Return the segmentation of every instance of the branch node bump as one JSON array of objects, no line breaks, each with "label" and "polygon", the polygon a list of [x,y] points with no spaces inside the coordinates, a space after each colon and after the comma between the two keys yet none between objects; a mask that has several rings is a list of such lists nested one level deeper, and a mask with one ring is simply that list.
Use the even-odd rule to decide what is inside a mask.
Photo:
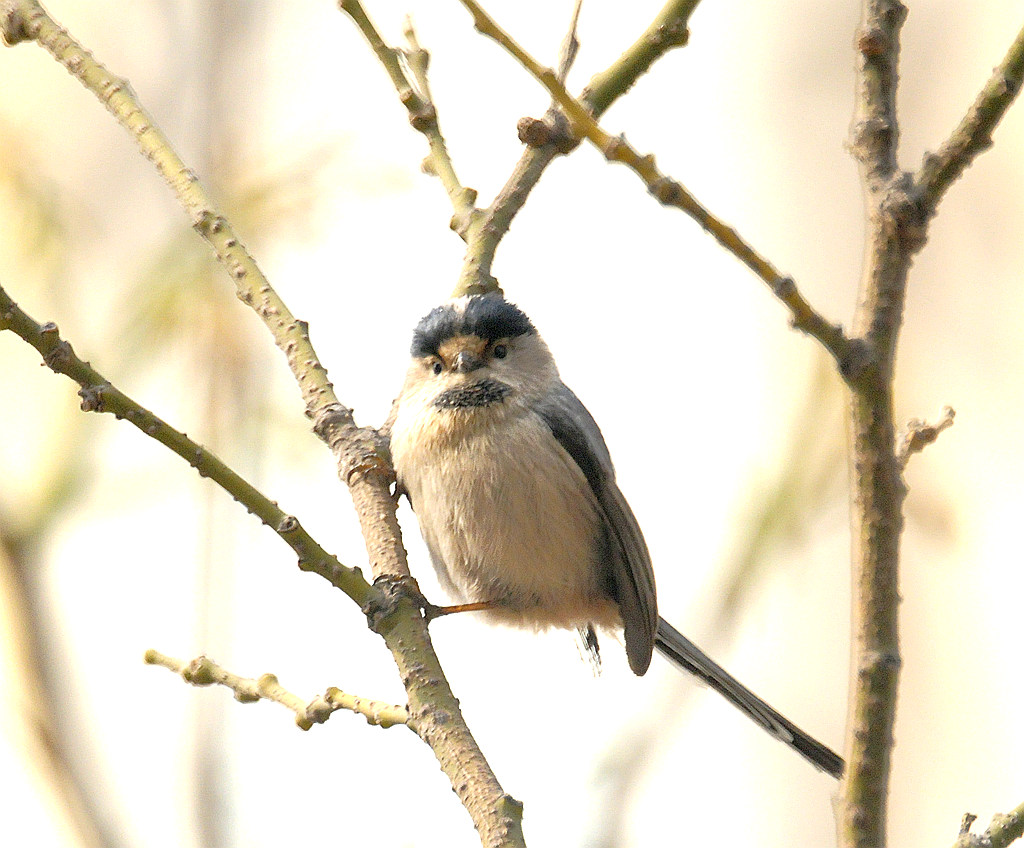
[{"label": "branch node bump", "polygon": [[650,185],[650,192],[661,204],[669,206],[675,206],[680,202],[683,192],[682,187],[676,180],[663,176]]},{"label": "branch node bump", "polygon": [[568,123],[561,114],[557,112],[557,118],[553,120],[550,112],[547,117],[539,119],[527,116],[520,119],[517,123],[517,134],[520,141],[528,147],[535,149],[551,145],[559,153],[566,154],[572,151],[578,144],[579,140],[574,138],[568,127]]},{"label": "branch node bump", "polygon": [[0,33],[6,46],[13,46],[22,41],[33,38],[28,31],[25,18],[17,3],[12,0],[3,0],[0,4]]},{"label": "branch node bump", "polygon": [[851,129],[851,138],[849,149],[852,155],[859,161],[864,162],[870,159],[873,150],[880,146],[887,145],[893,132],[892,122],[887,119],[880,117],[870,117],[862,120],[854,124]]},{"label": "branch node bump", "polygon": [[968,812],[963,815],[959,831],[959,835],[963,836],[969,834],[974,822],[978,819],[977,815]]},{"label": "branch node bump", "polygon": [[526,115],[517,122],[517,134],[520,141],[531,148],[541,148],[551,140],[551,129],[543,119],[534,118]]},{"label": "branch node bump", "polygon": [[874,363],[874,350],[872,345],[867,341],[861,338],[851,338],[845,350],[845,354],[839,362],[840,373],[846,383],[850,385],[858,383],[869,370]]},{"label": "branch node bump", "polygon": [[396,612],[403,601],[409,599],[421,610],[428,604],[414,578],[408,575],[394,575],[387,574],[377,577],[373,582],[367,601],[362,607],[362,612],[366,615],[369,629],[376,633],[381,633],[387,620]]},{"label": "branch node bump", "polygon": [[690,32],[684,20],[676,18],[670,24],[662,24],[650,40],[651,45],[656,48],[663,49],[686,46],[689,40]]},{"label": "branch node bump", "polygon": [[327,442],[331,430],[353,424],[352,411],[340,403],[331,403],[318,411],[313,425],[313,429],[317,436]]},{"label": "branch node bump", "polygon": [[84,386],[77,392],[82,399],[80,406],[81,410],[87,412],[104,412],[103,399],[103,391],[109,384],[97,385]]},{"label": "branch node bump", "polygon": [[610,137],[601,150],[602,154],[608,161],[617,160],[629,147],[624,135]]},{"label": "branch node bump", "polygon": [[409,119],[410,125],[416,130],[420,132],[424,132],[431,127],[437,124],[437,115],[435,107],[430,103],[422,103],[409,113]]},{"label": "branch node bump", "polygon": [[41,326],[39,334],[45,343],[52,344],[52,347],[43,354],[43,360],[47,367],[58,373],[62,373],[74,359],[74,353],[70,343],[59,338],[57,325],[51,322]]},{"label": "branch node bump", "polygon": [[216,682],[215,670],[212,662],[206,656],[199,656],[192,660],[182,669],[181,674],[182,678],[187,682],[196,686],[206,686],[211,685]]},{"label": "branch node bump", "polygon": [[884,54],[889,48],[889,40],[881,29],[877,27],[869,27],[858,31],[856,41],[856,49],[867,58],[874,58]]},{"label": "branch node bump", "polygon": [[797,291],[794,279],[788,275],[784,275],[776,278],[770,283],[771,290],[779,298],[785,301],[793,296]]}]

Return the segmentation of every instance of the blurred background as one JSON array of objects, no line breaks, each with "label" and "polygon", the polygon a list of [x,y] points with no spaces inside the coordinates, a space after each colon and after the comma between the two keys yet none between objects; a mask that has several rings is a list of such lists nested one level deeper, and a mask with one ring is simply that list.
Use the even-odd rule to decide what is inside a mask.
[{"label": "blurred background", "polygon": [[[4,838],[46,848],[272,845],[322,840],[472,847],[479,840],[428,749],[400,727],[384,731],[344,712],[304,735],[275,704],[237,705],[225,689],[197,690],[141,660],[147,647],[184,658],[204,653],[246,677],[271,671],[304,698],[333,685],[369,698],[404,701],[389,655],[348,599],[298,568],[286,545],[168,451],[112,417],[80,414],[74,384],[41,368],[37,354],[11,333],[0,333],[0,572],[3,577],[0,754]],[[599,420],[655,560],[662,613],[760,694],[836,750],[843,747],[849,641],[849,547],[841,387],[815,344],[788,329],[787,315],[760,282],[679,212],[658,207],[635,177],[585,146],[550,168],[500,250],[494,272],[547,338],[567,381]],[[425,149],[381,68],[350,21],[328,0],[180,2],[50,1],[47,9],[135,92],[221,206],[291,309],[304,320],[341,397],[365,424],[381,424],[402,381],[412,325],[452,289],[463,255],[440,184],[418,170]],[[995,134],[995,144],[950,191],[912,272],[899,364],[898,418],[936,417],[945,403],[957,409],[956,425],[910,464],[902,578],[904,671],[896,732],[891,824],[894,844],[950,845],[965,810],[987,819],[1024,801],[1024,729],[1021,724],[1022,464],[1024,106],[1016,105]],[[366,565],[348,495],[303,416],[301,400],[281,357],[152,168],[97,101],[36,45],[0,50],[0,283],[37,321],[56,321],[77,352],[138,401],[209,447],[275,499],[347,565]],[[604,673],[595,678],[569,635],[491,629],[463,615],[433,624],[433,640],[469,722],[505,789],[525,803],[525,833],[532,846],[640,846],[662,840],[818,847],[834,841],[834,783],[658,658],[644,679],[630,675],[620,648],[606,639]],[[704,1],[692,17],[690,45],[665,57],[603,118],[768,256],[830,319],[849,324],[856,298],[863,226],[857,170],[845,147],[852,108],[856,3]],[[521,153],[515,121],[546,110],[546,93],[496,46],[477,35],[457,1],[366,0],[367,11],[394,45],[408,12],[431,56],[433,97],[460,176],[488,204]],[[918,0],[902,33],[901,165],[914,169],[959,120],[1024,21],[1024,4]],[[661,3],[589,0],[580,19],[581,51],[568,81],[575,92],[641,34]],[[553,64],[572,11],[570,0],[491,0],[486,8],[541,61]],[[432,599],[441,600],[410,510],[401,510],[413,570]]]}]

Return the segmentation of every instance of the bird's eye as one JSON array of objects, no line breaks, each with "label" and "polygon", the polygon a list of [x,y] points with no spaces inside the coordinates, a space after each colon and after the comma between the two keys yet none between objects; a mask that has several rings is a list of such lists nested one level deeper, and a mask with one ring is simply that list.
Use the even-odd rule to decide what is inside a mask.
[{"label": "bird's eye", "polygon": [[439,361],[435,361],[432,366],[432,370],[435,375],[439,375],[442,373],[443,367],[442,363]]},{"label": "bird's eye", "polygon": [[506,345],[502,344],[499,344],[494,347],[493,351],[493,355],[498,359],[504,359],[508,354],[508,350]]}]

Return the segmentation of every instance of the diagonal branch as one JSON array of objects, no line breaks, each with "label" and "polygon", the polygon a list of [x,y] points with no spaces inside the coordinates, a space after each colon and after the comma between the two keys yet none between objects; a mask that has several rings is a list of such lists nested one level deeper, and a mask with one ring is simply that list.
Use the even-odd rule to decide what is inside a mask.
[{"label": "diagonal branch", "polygon": [[[387,71],[409,113],[412,125],[427,136],[432,151],[424,163],[425,169],[440,176],[454,207],[452,227],[467,243],[467,253],[454,295],[495,290],[498,282],[490,275],[496,249],[550,161],[574,148],[578,142],[547,126],[542,140],[529,146],[489,209],[475,208],[476,192],[459,184],[437,124],[437,116],[426,82],[426,51],[419,46],[410,25],[405,32],[411,49],[403,55],[416,80],[411,80],[399,59],[403,54],[387,45],[376,31],[358,0],[339,0],[339,7],[352,18]],[[607,69],[593,78],[581,96],[588,109],[598,117],[665,53],[688,42],[687,21],[700,0],[669,0],[642,35]],[[572,21],[561,52],[557,77],[563,84],[578,45],[575,34],[581,3],[575,5]],[[555,124],[561,119],[555,108],[541,121],[531,122],[536,125]]]},{"label": "diagonal branch", "polygon": [[475,0],[460,0],[473,16],[475,28],[498,43],[547,89],[566,117],[571,135],[585,137],[609,160],[623,163],[637,174],[660,203],[682,210],[763,280],[790,311],[792,325],[819,341],[846,371],[855,351],[841,327],[831,323],[815,310],[799,291],[792,278],[782,274],[729,226],[712,214],[681,183],[659,172],[653,155],[641,155],[621,136],[612,136],[599,125],[585,104],[571,95],[560,81],[555,71],[540,64],[491,18]]},{"label": "diagonal branch", "polygon": [[1024,79],[1024,28],[1022,28],[1011,45],[1006,55],[997,67],[960,123],[936,153],[926,156],[921,168],[913,179],[927,214],[934,214],[936,207],[949,187],[973,161],[975,157],[992,145],[992,132],[1020,92]]},{"label": "diagonal branch", "polygon": [[[545,143],[528,147],[492,204],[484,213],[482,221],[467,251],[467,259],[456,291],[467,291],[492,279],[490,273],[497,247],[548,165],[558,156],[566,153],[575,146],[575,141],[564,142],[555,131]],[[700,0],[668,0],[639,38],[606,69],[593,77],[579,97],[590,114],[597,119],[666,53],[688,43],[688,21]],[[557,109],[552,109],[545,118],[546,122],[564,121]],[[565,79],[559,66],[557,77],[564,83]]]},{"label": "diagonal branch", "polygon": [[[427,52],[420,47],[410,24],[405,31],[411,49],[404,53],[386,45],[358,0],[339,0],[339,7],[351,17],[390,76],[410,116],[410,123],[427,137],[432,152],[424,161],[424,169],[439,176],[453,205],[452,228],[468,243],[463,269],[453,295],[497,290],[491,270],[497,247],[551,160],[574,149],[578,142],[552,126],[564,121],[554,107],[543,120],[524,119],[528,126],[540,127],[542,134],[538,141],[536,134],[491,206],[484,210],[475,207],[476,191],[463,187],[458,180],[438,126],[436,110],[430,96],[426,78]],[[669,0],[642,35],[611,66],[593,78],[580,97],[594,116],[599,116],[619,97],[626,92],[660,57],[673,48],[685,45],[688,38],[687,21],[700,0]],[[578,46],[575,34],[581,4],[577,2],[561,53],[556,76],[563,84]],[[415,79],[411,79],[401,60],[403,56]],[[521,129],[521,140],[528,141]]]},{"label": "diagonal branch", "polygon": [[467,726],[431,644],[421,612],[422,599],[409,572],[396,513],[397,500],[391,490],[395,474],[377,431],[355,425],[351,410],[340,403],[309,340],[307,324],[296,319],[270,285],[225,218],[215,208],[193,172],[188,169],[135,96],[126,80],[114,76],[50,17],[37,0],[0,0],[0,33],[8,45],[31,39],[43,47],[110,110],[164,177],[188,213],[195,229],[209,242],[235,282],[237,296],[257,312],[284,353],[300,387],[313,428],[334,453],[341,478],[349,487],[376,581],[365,608],[371,628],[381,636],[392,653],[408,696],[409,707],[418,734],[430,747],[487,845],[521,845],[522,804],[504,793]]},{"label": "diagonal branch", "polygon": [[614,101],[627,92],[648,69],[669,50],[687,45],[689,37],[688,21],[700,0],[669,0],[634,44],[604,71],[594,76],[584,90],[581,99],[595,117],[600,117]]},{"label": "diagonal branch", "polygon": [[419,44],[410,20],[406,22],[405,33],[410,50],[403,52],[387,45],[366,13],[359,0],[339,0],[339,8],[351,18],[389,75],[402,103],[408,111],[410,125],[424,135],[429,144],[430,152],[423,164],[425,170],[439,178],[447,193],[453,208],[451,228],[464,239],[479,212],[475,206],[477,194],[475,190],[462,185],[456,174],[452,160],[440,128],[436,107],[431,98],[427,75],[430,54]]},{"label": "diagonal branch", "polygon": [[[284,353],[305,400],[307,416],[314,421],[314,429],[334,450],[342,479],[374,472],[379,476],[389,476],[373,433],[355,426],[351,410],[340,403],[308,337],[308,324],[295,318],[273,288],[226,218],[220,213],[195,174],[178,155],[163,132],[140,103],[127,80],[114,75],[50,17],[37,0],[5,0],[0,9],[0,33],[8,46],[30,39],[46,50],[107,107],[121,125],[132,135],[143,155],[151,161],[166,181],[189,216],[193,227],[209,243],[235,283],[236,296],[254,310],[270,331],[276,344]],[[388,570],[402,574],[399,556],[392,551]],[[353,498],[363,494],[353,489]]]},{"label": "diagonal branch", "polygon": [[999,814],[995,815],[989,827],[981,834],[974,834],[970,832],[970,826],[977,817],[969,814],[964,816],[964,825],[958,838],[954,844],[953,848],[1004,848],[1024,836],[1024,804],[1020,804],[1008,814]]},{"label": "diagonal branch", "polygon": [[297,554],[300,568],[318,574],[362,606],[370,599],[371,588],[358,569],[345,566],[321,548],[294,517],[288,514],[209,451],[114,387],[103,375],[76,355],[71,345],[60,337],[57,326],[52,323],[40,325],[17,306],[0,286],[0,331],[9,329],[37,350],[48,368],[79,383],[83,411],[106,412],[130,423],[183,458],[203,477],[209,478],[280,536]]}]

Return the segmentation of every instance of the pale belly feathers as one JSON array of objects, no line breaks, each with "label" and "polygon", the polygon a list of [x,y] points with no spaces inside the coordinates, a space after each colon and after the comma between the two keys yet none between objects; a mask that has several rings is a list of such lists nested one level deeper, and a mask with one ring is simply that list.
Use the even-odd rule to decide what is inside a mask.
[{"label": "pale belly feathers", "polygon": [[[442,584],[457,602],[489,601],[499,606],[485,614],[502,622],[537,627],[585,627],[589,622],[607,628],[620,626],[618,610],[601,578],[604,531],[601,510],[579,466],[553,438],[543,419],[526,411],[507,407],[468,414],[517,418],[513,427],[508,420],[482,427],[446,428],[445,436],[405,428],[400,414],[392,434],[392,452],[399,480],[409,494],[422,532]],[[467,415],[462,410],[444,414]],[[500,433],[500,443],[489,434]]]}]

